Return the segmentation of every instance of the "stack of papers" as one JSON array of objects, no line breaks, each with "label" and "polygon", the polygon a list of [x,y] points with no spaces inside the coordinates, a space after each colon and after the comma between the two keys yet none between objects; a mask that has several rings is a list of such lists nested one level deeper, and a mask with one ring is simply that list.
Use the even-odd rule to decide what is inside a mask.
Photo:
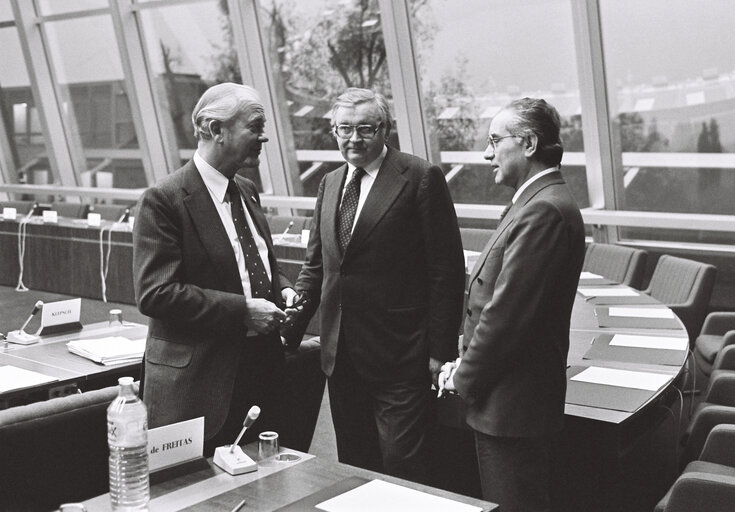
[{"label": "stack of papers", "polygon": [[67,345],[69,351],[98,363],[109,365],[128,363],[133,363],[141,361],[144,353],[146,340],[145,338],[132,340],[121,336],[112,336],[103,338],[76,340],[68,342]]}]

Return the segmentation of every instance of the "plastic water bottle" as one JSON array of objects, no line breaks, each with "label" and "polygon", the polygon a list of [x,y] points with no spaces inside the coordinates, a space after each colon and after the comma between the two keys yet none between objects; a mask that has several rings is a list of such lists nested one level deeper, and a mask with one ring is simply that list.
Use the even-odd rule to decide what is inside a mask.
[{"label": "plastic water bottle", "polygon": [[109,459],[109,482],[112,511],[148,511],[149,494],[149,474],[147,444],[147,412],[144,404],[138,397],[133,386],[133,377],[123,377],[118,380],[119,384],[119,393],[107,410],[108,442],[110,452]]}]

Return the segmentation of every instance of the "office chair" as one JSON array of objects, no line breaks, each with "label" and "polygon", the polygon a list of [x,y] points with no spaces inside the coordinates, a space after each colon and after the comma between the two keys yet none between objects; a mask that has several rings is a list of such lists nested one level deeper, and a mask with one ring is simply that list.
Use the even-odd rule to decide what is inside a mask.
[{"label": "office chair", "polygon": [[481,228],[467,228],[461,227],[460,232],[463,249],[474,251],[481,252],[494,233],[494,230]]},{"label": "office chair", "polygon": [[618,245],[594,243],[590,243],[587,247],[582,271],[592,272],[614,281],[637,289],[641,288],[647,260],[647,251]]},{"label": "office chair", "polygon": [[87,205],[79,203],[56,202],[51,205],[51,209],[57,212],[58,216],[66,218],[75,219],[82,218],[83,212],[87,209]]},{"label": "office chair", "polygon": [[[707,315],[703,324],[701,332],[697,337],[694,344],[694,354],[697,365],[704,375],[709,376],[712,372],[715,360],[720,352],[726,347],[735,344],[735,313],[727,312],[714,312]],[[733,365],[730,369],[735,370],[735,361],[733,361]]]},{"label": "office chair", "polygon": [[714,427],[709,434],[697,460],[690,462],[665,495],[656,506],[653,512],[678,512],[682,511],[715,512],[731,511],[735,502],[735,424],[721,424]]},{"label": "office chair", "polygon": [[654,298],[668,306],[681,320],[687,330],[691,346],[700,332],[708,307],[715,281],[716,268],[712,265],[663,254],[659,259],[654,270],[649,286],[644,292]]}]

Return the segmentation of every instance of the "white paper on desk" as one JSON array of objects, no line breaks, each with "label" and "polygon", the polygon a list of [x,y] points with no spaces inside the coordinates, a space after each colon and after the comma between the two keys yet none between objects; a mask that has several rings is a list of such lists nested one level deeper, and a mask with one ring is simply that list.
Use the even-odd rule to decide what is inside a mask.
[{"label": "white paper on desk", "polygon": [[586,297],[634,297],[640,295],[636,291],[629,288],[623,288],[608,287],[604,288],[578,288],[579,293],[580,293]]},{"label": "white paper on desk", "polygon": [[585,271],[584,271],[580,273],[580,279],[602,279],[602,276],[591,272]]},{"label": "white paper on desk", "polygon": [[671,375],[634,371],[597,367],[592,366],[584,370],[570,379],[574,381],[638,389],[656,391],[666,384],[672,379]]},{"label": "white paper on desk", "polygon": [[145,348],[146,339],[144,338],[133,340],[120,336],[113,336],[103,338],[74,340],[67,343],[68,350],[71,352],[99,363],[106,364],[120,364],[142,359]]},{"label": "white paper on desk", "polygon": [[9,365],[0,366],[0,393],[17,389],[21,389],[51,382],[57,381],[59,379],[33,371],[24,369]]},{"label": "white paper on desk", "polygon": [[427,511],[456,512],[482,512],[481,508],[387,482],[380,480],[373,480],[363,485],[316,505],[317,509],[329,512],[423,512]]},{"label": "white paper on desk", "polygon": [[668,337],[635,335],[615,334],[608,345],[612,346],[657,349],[663,349],[683,351],[687,350],[689,341],[685,338]]},{"label": "white paper on desk", "polygon": [[622,317],[653,318],[674,318],[674,313],[670,309],[664,308],[644,308],[622,307],[610,307],[608,312],[609,316]]}]

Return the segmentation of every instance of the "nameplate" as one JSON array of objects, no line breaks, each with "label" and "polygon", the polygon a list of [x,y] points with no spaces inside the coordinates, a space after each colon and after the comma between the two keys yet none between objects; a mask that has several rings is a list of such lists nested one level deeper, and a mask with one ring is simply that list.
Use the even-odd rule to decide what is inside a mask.
[{"label": "nameplate", "polygon": [[203,456],[204,416],[151,429],[148,432],[148,444],[149,464],[150,472],[166,468],[198,458]]},{"label": "nameplate", "polygon": [[128,217],[128,225],[131,231],[133,230],[135,218],[132,215]]},{"label": "nameplate", "polygon": [[10,207],[4,207],[3,210],[3,218],[6,220],[15,220],[17,217],[17,212],[16,208]]},{"label": "nameplate", "polygon": [[67,300],[54,302],[44,304],[42,309],[41,326],[38,334],[43,335],[53,334],[79,330],[83,327],[80,321],[81,298]]},{"label": "nameplate", "polygon": [[57,223],[58,221],[58,215],[57,211],[53,210],[44,210],[42,213],[42,221],[45,223]]},{"label": "nameplate", "polygon": [[92,212],[87,214],[87,225],[90,227],[99,227],[101,224],[101,215],[98,213],[94,213]]},{"label": "nameplate", "polygon": [[309,238],[310,234],[310,230],[308,229],[303,229],[301,232],[301,243],[305,245],[308,245]]}]

